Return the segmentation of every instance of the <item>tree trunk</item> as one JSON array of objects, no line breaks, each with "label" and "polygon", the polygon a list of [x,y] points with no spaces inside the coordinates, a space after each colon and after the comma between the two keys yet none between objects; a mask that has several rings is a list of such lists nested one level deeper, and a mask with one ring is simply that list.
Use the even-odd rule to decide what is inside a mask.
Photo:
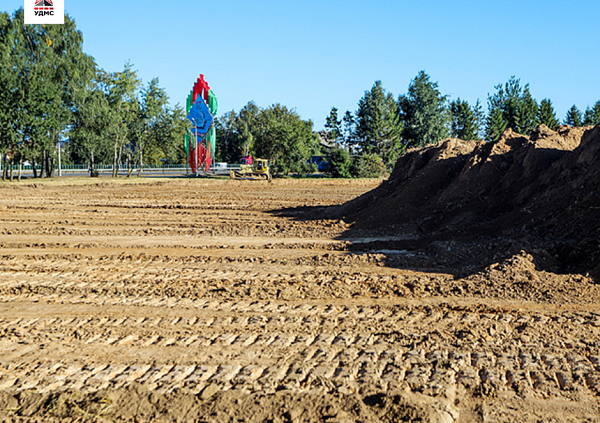
[{"label": "tree trunk", "polygon": [[61,177],[62,175],[62,168],[61,155],[61,145],[60,141],[57,142],[58,146],[58,176]]},{"label": "tree trunk", "polygon": [[3,154],[2,159],[3,168],[2,169],[2,181],[6,181],[8,173],[7,172],[7,155],[5,154]]},{"label": "tree trunk", "polygon": [[10,180],[12,183],[13,179],[13,175],[14,159],[14,155],[15,154],[11,155],[10,164]]},{"label": "tree trunk", "polygon": [[46,166],[46,175],[48,178],[52,178],[55,166],[55,161],[54,157],[51,157],[49,153],[47,153],[46,158],[47,163]]},{"label": "tree trunk", "polygon": [[93,149],[90,153],[90,165],[89,169],[90,173],[90,177],[93,177],[94,175],[94,154]]},{"label": "tree trunk", "polygon": [[43,149],[41,163],[40,176],[41,178],[45,178],[46,168],[45,169],[46,163],[46,151],[44,150]]},{"label": "tree trunk", "polygon": [[117,177],[118,175],[118,166],[117,162],[118,154],[118,145],[116,141],[115,143],[114,150],[113,169],[113,177]]},{"label": "tree trunk", "polygon": [[38,176],[37,174],[36,163],[34,159],[32,159],[31,161],[32,163],[33,177],[35,180]]},{"label": "tree trunk", "polygon": [[131,160],[131,156],[129,153],[127,156],[127,177],[128,179],[131,175],[133,171],[133,165]]},{"label": "tree trunk", "polygon": [[139,162],[139,166],[138,177],[142,177],[141,176],[143,169],[143,143],[140,143],[140,147]]},{"label": "tree trunk", "polygon": [[19,154],[18,175],[18,181],[21,181],[22,173],[22,156],[23,155]]},{"label": "tree trunk", "polygon": [[122,145],[119,149],[118,158],[118,160],[117,160],[119,168],[123,167],[123,162],[122,157],[123,147]]}]

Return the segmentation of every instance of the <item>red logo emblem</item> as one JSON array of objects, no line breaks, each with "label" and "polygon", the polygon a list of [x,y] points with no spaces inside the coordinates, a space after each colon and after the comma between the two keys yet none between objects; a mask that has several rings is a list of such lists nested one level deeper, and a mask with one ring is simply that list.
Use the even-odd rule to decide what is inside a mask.
[{"label": "red logo emblem", "polygon": [[35,10],[37,11],[38,10],[42,11],[46,10],[50,11],[53,10],[53,5],[52,0],[34,0],[36,1],[35,6]]}]

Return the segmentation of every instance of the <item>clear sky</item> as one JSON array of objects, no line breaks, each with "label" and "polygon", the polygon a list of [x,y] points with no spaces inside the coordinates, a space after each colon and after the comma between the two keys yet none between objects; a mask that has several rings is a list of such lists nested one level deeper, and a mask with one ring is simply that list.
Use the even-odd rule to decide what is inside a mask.
[{"label": "clear sky", "polygon": [[[598,28],[599,0],[566,1],[562,0],[362,0],[253,0],[181,0],[169,1],[147,0],[65,0],[65,8],[84,35],[84,51],[93,56],[100,67],[110,71],[119,71],[129,60],[146,83],[156,76],[170,96],[171,102],[185,104],[185,99],[198,75],[202,72],[219,100],[219,115],[232,109],[237,111],[252,99],[260,108],[279,103],[295,109],[305,119],[311,119],[319,130],[333,105],[343,112],[356,110],[358,101],[376,80],[381,80],[384,88],[397,96],[406,92],[410,81],[423,69],[451,99],[462,98],[473,104],[479,98],[485,106],[488,94],[495,92],[494,86],[507,81],[513,75],[530,85],[533,96],[539,101],[550,97],[561,121],[574,103],[582,110],[600,100],[600,32]],[[0,0],[0,9],[11,13],[24,4],[22,0]]]}]

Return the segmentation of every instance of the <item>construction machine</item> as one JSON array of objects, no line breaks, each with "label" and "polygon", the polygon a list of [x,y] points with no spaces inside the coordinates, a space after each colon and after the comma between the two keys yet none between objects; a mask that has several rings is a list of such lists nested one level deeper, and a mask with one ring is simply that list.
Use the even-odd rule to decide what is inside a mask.
[{"label": "construction machine", "polygon": [[231,170],[230,175],[231,179],[264,179],[270,181],[273,179],[270,173],[268,159],[255,159],[253,164],[240,164],[240,170]]}]

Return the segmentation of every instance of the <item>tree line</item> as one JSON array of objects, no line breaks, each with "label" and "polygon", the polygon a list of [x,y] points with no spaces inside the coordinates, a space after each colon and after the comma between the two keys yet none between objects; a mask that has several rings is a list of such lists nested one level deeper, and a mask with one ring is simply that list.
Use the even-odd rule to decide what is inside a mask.
[{"label": "tree line", "polygon": [[[126,64],[122,71],[110,72],[98,67],[94,59],[82,51],[83,35],[67,14],[64,25],[24,25],[24,11],[20,8],[12,16],[0,11],[0,158],[3,162],[3,180],[8,177],[7,170],[27,164],[33,165],[34,177],[51,177],[57,163],[88,164],[92,177],[97,164],[112,164],[113,176],[118,176],[119,169],[126,168],[128,176],[137,168],[140,175],[145,164],[185,163],[184,135],[190,126],[183,108],[178,105],[170,107],[168,96],[156,77],[145,85],[131,64]],[[269,159],[274,172],[285,175],[292,173],[307,174],[315,171],[316,165],[309,162],[312,155],[328,155],[332,176],[378,176],[390,171],[398,158],[409,148],[435,143],[449,136],[470,140],[479,139],[496,141],[508,127],[526,135],[540,123],[554,129],[560,124],[550,98],[538,102],[532,97],[529,86],[513,76],[506,83],[495,86],[495,92],[488,94],[486,112],[479,100],[473,105],[462,99],[450,100],[422,70],[409,84],[407,92],[396,97],[376,81],[358,102],[357,111],[347,111],[342,116],[334,106],[326,119],[325,132],[315,133],[311,120],[303,120],[295,110],[278,103],[262,109],[251,101],[238,112],[230,111],[215,119],[217,133],[216,160],[234,163],[247,154]],[[582,113],[575,105],[569,110],[563,122],[574,127],[600,124],[600,101]]]},{"label": "tree line", "polygon": [[188,124],[181,106],[169,107],[169,97],[157,78],[144,85],[131,64],[126,64],[121,72],[108,72],[98,67],[93,58],[82,51],[83,35],[69,16],[65,15],[65,25],[24,25],[24,11],[20,9],[11,15],[0,12],[0,152],[4,167],[3,179],[8,178],[7,171],[27,163],[33,166],[34,177],[51,177],[58,159],[65,163],[89,164],[90,174],[97,174],[94,169],[95,163],[113,164],[113,176],[117,176],[120,167],[127,167],[129,176],[136,166],[141,173],[144,163],[158,164],[162,160],[173,163],[182,163],[186,159],[182,140]]},{"label": "tree line", "polygon": [[[497,141],[506,129],[510,128],[519,133],[527,135],[539,124],[543,124],[554,130],[560,125],[551,100],[547,98],[538,103],[531,95],[529,84],[522,86],[519,78],[511,77],[507,83],[495,86],[495,92],[488,95],[486,113],[479,100],[473,105],[459,98],[451,101],[448,95],[443,95],[438,86],[423,70],[410,82],[407,93],[396,98],[382,87],[381,81],[376,81],[358,102],[358,108],[355,112],[346,111],[342,117],[334,106],[325,120],[326,140],[335,147],[330,154],[333,175],[345,177],[352,176],[352,164],[364,157],[370,157],[370,163],[379,163],[379,168],[391,169],[396,161],[407,149],[435,143],[447,137],[455,137],[467,140]],[[572,126],[586,126],[600,124],[600,100],[592,107],[588,107],[583,114],[575,105],[568,111],[563,123]],[[352,162],[350,155],[358,157]]]}]

